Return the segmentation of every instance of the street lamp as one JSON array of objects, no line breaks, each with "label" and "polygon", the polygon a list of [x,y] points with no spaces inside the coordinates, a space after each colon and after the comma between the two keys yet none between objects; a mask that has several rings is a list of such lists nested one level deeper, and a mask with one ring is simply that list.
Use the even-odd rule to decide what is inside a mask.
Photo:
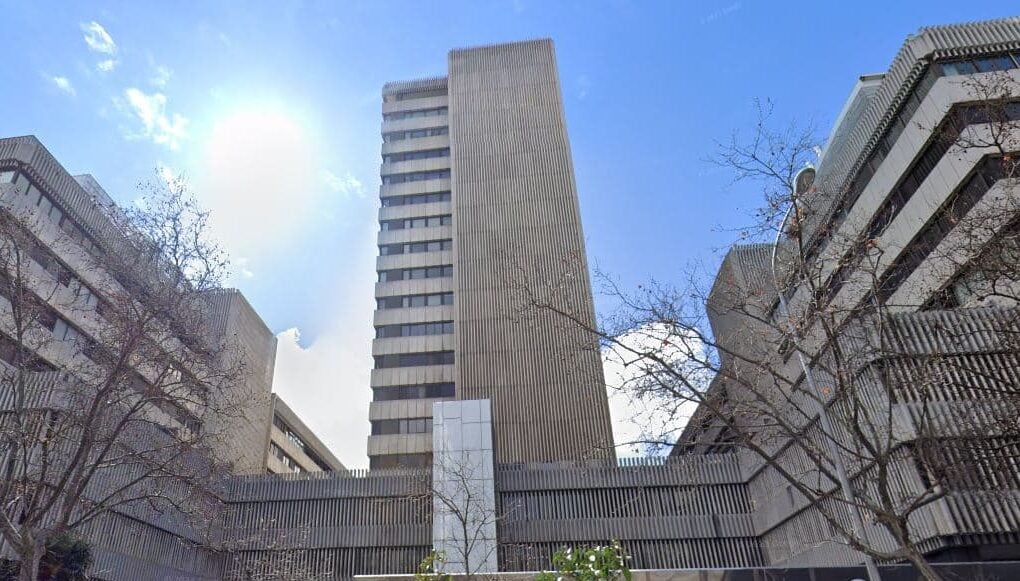
[{"label": "street lamp", "polygon": [[[867,544],[867,534],[863,520],[856,504],[856,497],[847,475],[844,463],[834,437],[831,420],[824,402],[824,395],[818,390],[807,357],[801,348],[798,327],[793,324],[784,290],[779,283],[779,277],[776,271],[778,250],[781,237],[788,221],[796,206],[792,203],[780,224],[776,237],[771,258],[771,272],[779,300],[779,313],[790,329],[790,335],[795,352],[809,389],[819,400],[819,420],[823,435],[826,439],[843,496],[851,507],[851,516],[856,535]],[[815,168],[808,166],[799,171],[794,180],[794,198],[805,193],[813,183]],[[873,558],[865,552],[865,567],[871,581],[880,581],[881,577]]]}]

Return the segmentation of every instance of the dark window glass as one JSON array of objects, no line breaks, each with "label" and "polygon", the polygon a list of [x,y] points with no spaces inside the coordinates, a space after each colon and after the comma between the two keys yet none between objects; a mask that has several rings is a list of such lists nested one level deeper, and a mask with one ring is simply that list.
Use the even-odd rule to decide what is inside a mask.
[{"label": "dark window glass", "polygon": [[425,468],[431,466],[432,462],[432,454],[396,454],[392,455],[375,456],[370,458],[370,469],[376,470],[381,469],[408,468]]},{"label": "dark window glass", "polygon": [[409,353],[375,356],[375,368],[379,369],[400,367],[425,366],[451,364],[454,362],[454,355],[453,351],[440,351],[438,352]]},{"label": "dark window glass", "polygon": [[433,216],[407,219],[385,220],[380,222],[381,229],[385,231],[414,228],[432,227],[442,225],[452,225],[452,215],[443,215],[441,216]]},{"label": "dark window glass", "polygon": [[952,194],[942,207],[934,214],[928,223],[903,250],[897,262],[883,273],[878,282],[877,300],[883,303],[889,299],[916,268],[944,238],[958,222],[1002,175],[1001,158],[989,157],[976,168],[974,172],[958,190]]},{"label": "dark window glass", "polygon": [[391,121],[406,119],[426,117],[445,115],[447,112],[447,107],[439,107],[435,108],[397,112],[384,114],[384,120]]},{"label": "dark window glass", "polygon": [[1004,71],[1013,68],[1013,63],[1008,55],[999,56],[977,59],[974,61],[974,65],[979,72],[983,72]]},{"label": "dark window glass", "polygon": [[447,383],[440,383],[413,385],[404,385],[375,388],[374,399],[377,401],[385,401],[410,399],[454,397],[455,393],[454,385],[451,381]]},{"label": "dark window glass", "polygon": [[404,306],[403,304],[402,297],[385,297],[377,299],[377,305],[379,309],[385,309],[400,308]]},{"label": "dark window glass", "polygon": [[410,307],[419,307],[430,306],[449,305],[453,304],[453,292],[447,292],[445,293],[439,293],[385,297],[377,299],[377,307],[381,309],[386,309]]}]

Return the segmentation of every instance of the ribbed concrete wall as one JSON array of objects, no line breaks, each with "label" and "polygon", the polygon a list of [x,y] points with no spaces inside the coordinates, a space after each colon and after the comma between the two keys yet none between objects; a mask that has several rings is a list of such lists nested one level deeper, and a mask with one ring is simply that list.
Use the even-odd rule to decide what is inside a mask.
[{"label": "ribbed concrete wall", "polygon": [[243,414],[228,418],[214,418],[211,428],[222,432],[224,436],[216,440],[218,456],[230,465],[234,473],[264,472],[266,468],[267,441],[272,419],[271,394],[277,339],[239,291],[231,289],[209,293],[210,316],[209,323],[214,335],[214,344],[221,345],[224,368],[240,368],[244,370],[243,386],[238,386],[236,392],[222,395],[227,405],[237,406],[237,411]]},{"label": "ribbed concrete wall", "polygon": [[498,462],[569,460],[611,454],[612,438],[604,380],[598,348],[593,338],[552,312],[528,310],[528,291],[551,301],[589,325],[595,322],[574,177],[552,42],[543,40],[452,51],[449,62],[449,93],[457,300],[457,397],[491,400]]},{"label": "ribbed concrete wall", "polygon": [[247,572],[262,574],[273,572],[281,579],[348,579],[357,574],[411,573],[431,548],[432,517],[429,472],[392,472],[376,470],[369,474],[362,472],[337,473],[325,472],[287,476],[275,475],[238,477],[232,481],[228,494],[227,539],[225,552],[227,579],[244,579]]},{"label": "ribbed concrete wall", "polygon": [[522,571],[549,568],[552,553],[564,546],[587,546],[619,540],[633,557],[632,568],[672,568],[761,566],[762,561],[751,519],[752,510],[735,455],[715,457],[697,456],[615,464],[595,461],[587,464],[503,465],[495,471],[501,518],[499,524],[500,570]]},{"label": "ribbed concrete wall", "polygon": [[819,168],[818,179],[824,198],[816,202],[816,211],[808,229],[813,231],[847,189],[852,178],[860,171],[868,156],[886,133],[895,117],[933,61],[940,59],[987,54],[1020,49],[1020,18],[1014,17],[999,20],[923,28],[904,43],[862,114],[855,119],[855,126],[849,131],[838,155],[826,156],[824,167]]}]

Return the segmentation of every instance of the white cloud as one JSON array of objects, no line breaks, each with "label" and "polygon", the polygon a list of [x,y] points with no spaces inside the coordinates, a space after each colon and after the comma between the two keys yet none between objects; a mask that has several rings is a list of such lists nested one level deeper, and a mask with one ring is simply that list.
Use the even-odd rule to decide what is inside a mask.
[{"label": "white cloud", "polygon": [[371,324],[372,303],[354,305],[363,310],[361,316],[336,321],[334,328],[325,332],[307,347],[300,345],[300,331],[295,327],[277,334],[278,344],[273,388],[348,468],[366,468],[368,464],[367,455],[367,437],[369,433],[370,372]]},{"label": "white cloud", "polygon": [[116,54],[117,50],[117,46],[110,34],[106,30],[102,25],[95,21],[80,24],[84,35],[84,39],[90,50],[98,53],[112,55]]},{"label": "white cloud", "polygon": [[347,196],[352,195],[362,198],[365,194],[362,183],[349,172],[346,172],[342,177],[335,174],[328,169],[324,169],[321,173],[322,181],[333,191]]},{"label": "white cloud", "polygon": [[251,279],[255,276],[253,271],[249,267],[250,261],[245,257],[237,257],[232,260],[232,266],[234,267],[236,275],[237,275],[244,279]]},{"label": "white cloud", "polygon": [[118,51],[118,47],[112,37],[101,24],[95,21],[86,23],[82,23],[80,27],[84,35],[84,40],[90,51],[109,57],[102,60],[97,63],[97,70],[106,73],[111,71],[117,66],[118,62],[115,57]]},{"label": "white cloud", "polygon": [[164,145],[173,150],[177,150],[180,144],[187,136],[186,128],[188,124],[188,119],[178,113],[168,114],[166,110],[167,98],[164,94],[157,92],[150,95],[136,88],[128,88],[123,95],[126,100],[115,100],[115,104],[123,110],[125,109],[130,113],[141,123],[142,128],[141,133],[128,133],[128,138],[145,137],[160,145]]},{"label": "white cloud", "polygon": [[[651,326],[634,329],[619,337],[620,345],[603,348],[602,355],[615,441],[618,456],[641,456],[652,454],[668,453],[668,448],[656,448],[638,442],[675,440],[697,406],[695,402],[673,400],[667,401],[657,397],[638,397],[634,391],[635,382],[655,371],[655,364],[636,360],[631,350],[638,352],[651,352],[679,366],[693,354],[699,358],[703,345],[692,336],[684,345],[676,345],[677,333],[671,333],[661,326]],[[701,374],[706,386],[708,375],[695,364],[688,369],[691,376]]]},{"label": "white cloud", "polygon": [[164,88],[167,84],[172,76],[172,70],[165,66],[160,65],[156,67],[150,80],[152,84],[158,88]]},{"label": "white cloud", "polygon": [[46,76],[47,79],[60,91],[70,96],[76,96],[76,90],[71,81],[67,77],[59,76]]}]

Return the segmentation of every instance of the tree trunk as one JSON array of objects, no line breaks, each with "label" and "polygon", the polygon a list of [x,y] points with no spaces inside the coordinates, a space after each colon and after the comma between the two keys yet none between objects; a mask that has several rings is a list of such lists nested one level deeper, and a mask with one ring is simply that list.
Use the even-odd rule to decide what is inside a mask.
[{"label": "tree trunk", "polygon": [[897,523],[893,527],[888,527],[899,544],[902,554],[907,561],[914,566],[925,581],[943,581],[942,577],[933,567],[911,541],[905,523]]},{"label": "tree trunk", "polygon": [[24,536],[21,545],[19,553],[20,565],[18,581],[37,581],[39,572],[40,561],[45,551],[45,543],[42,539],[31,536]]}]

